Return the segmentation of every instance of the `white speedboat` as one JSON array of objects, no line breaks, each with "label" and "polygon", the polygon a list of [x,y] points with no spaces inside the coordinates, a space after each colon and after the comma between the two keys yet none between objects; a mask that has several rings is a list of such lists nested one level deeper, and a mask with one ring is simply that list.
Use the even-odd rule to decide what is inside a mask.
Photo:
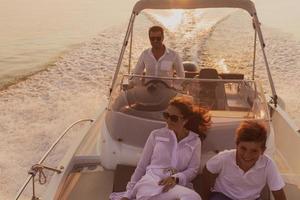
[{"label": "white speedboat", "polygon": [[[73,142],[72,146],[59,165],[55,169],[42,165],[47,155],[63,136],[68,133],[69,128],[64,132],[38,164],[33,166],[31,173],[15,198],[20,200],[26,187],[33,182],[33,199],[40,197],[51,200],[62,199],[76,200],[81,199],[107,199],[112,191],[123,191],[133,171],[148,136],[152,130],[165,126],[162,113],[166,108],[170,99],[175,96],[188,95],[200,104],[210,108],[213,123],[202,146],[202,165],[204,165],[207,159],[222,150],[235,148],[234,137],[235,130],[242,120],[261,120],[267,123],[269,133],[266,153],[274,158],[287,185],[285,189],[289,200],[299,199],[300,193],[300,163],[297,158],[297,153],[300,153],[300,144],[299,131],[279,104],[265,52],[265,46],[254,3],[248,0],[140,0],[134,6],[129,23],[114,76],[112,82],[109,100],[102,105],[102,112],[87,131],[84,136]],[[133,32],[133,25],[138,14],[145,9],[200,9],[212,8],[219,9],[226,8],[241,9],[247,12],[253,23],[255,39],[254,47],[258,38],[270,86],[271,98],[267,99],[259,83],[255,79],[255,61],[252,67],[252,77],[248,79],[242,73],[221,73],[213,68],[203,68],[199,70],[188,62],[186,66],[186,78],[138,76],[130,75],[130,67],[122,61],[126,52],[130,61]],[[44,170],[53,170],[54,174],[43,194],[36,194],[34,177]],[[201,184],[201,171],[194,182],[195,190],[200,192]],[[267,187],[262,194],[262,199],[271,199]],[[133,78],[140,83],[128,88],[128,81]],[[130,50],[126,51],[128,45]]]}]

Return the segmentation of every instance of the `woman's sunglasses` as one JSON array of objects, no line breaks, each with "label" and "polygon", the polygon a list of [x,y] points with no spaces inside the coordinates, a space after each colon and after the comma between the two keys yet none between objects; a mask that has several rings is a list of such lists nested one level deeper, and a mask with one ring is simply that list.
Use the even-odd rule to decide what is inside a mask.
[{"label": "woman's sunglasses", "polygon": [[177,122],[179,120],[180,116],[175,115],[171,115],[167,112],[163,112],[163,114],[162,112],[163,116],[166,120],[169,119],[173,122]]}]

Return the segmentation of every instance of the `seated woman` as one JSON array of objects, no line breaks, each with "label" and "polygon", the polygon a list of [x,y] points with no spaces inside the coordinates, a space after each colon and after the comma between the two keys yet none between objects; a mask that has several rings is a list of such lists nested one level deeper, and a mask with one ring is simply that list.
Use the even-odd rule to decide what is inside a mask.
[{"label": "seated woman", "polygon": [[192,181],[197,175],[200,164],[201,148],[201,142],[200,138],[204,140],[205,134],[211,122],[211,118],[207,110],[197,106],[187,97],[178,97],[172,99],[163,115],[167,123],[166,127],[152,131],[144,147],[143,152],[129,183],[127,185],[127,191],[123,193],[112,193],[110,199],[115,200],[119,199],[126,200],[130,199],[145,200],[153,200],[157,199],[172,200],[176,199],[185,200],[201,200],[201,198],[192,188]]},{"label": "seated woman", "polygon": [[286,200],[286,197],[283,188],[285,184],[274,162],[267,156],[263,154],[266,148],[267,132],[264,125],[256,121],[246,121],[241,123],[236,132],[236,149],[223,151],[210,159],[206,164],[203,175],[206,178],[203,198],[211,200],[256,200],[260,199],[260,194],[266,184],[267,184],[273,195],[275,200]]}]

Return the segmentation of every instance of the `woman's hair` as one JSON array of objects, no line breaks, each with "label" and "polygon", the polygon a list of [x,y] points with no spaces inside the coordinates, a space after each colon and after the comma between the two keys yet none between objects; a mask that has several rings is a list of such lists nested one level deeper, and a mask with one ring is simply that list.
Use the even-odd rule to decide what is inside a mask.
[{"label": "woman's hair", "polygon": [[264,124],[260,122],[256,121],[243,121],[237,129],[236,132],[236,142],[237,146],[240,142],[253,142],[260,143],[262,144],[262,148],[266,148],[267,132],[267,130]]},{"label": "woman's hair", "polygon": [[200,106],[194,104],[191,98],[185,97],[186,96],[182,96],[180,97],[176,97],[171,100],[169,104],[175,107],[180,111],[183,116],[184,119],[188,119],[188,120],[184,127],[188,130],[192,131],[198,134],[201,140],[204,140],[206,136],[206,132],[210,126],[211,124],[211,117],[208,110]]}]

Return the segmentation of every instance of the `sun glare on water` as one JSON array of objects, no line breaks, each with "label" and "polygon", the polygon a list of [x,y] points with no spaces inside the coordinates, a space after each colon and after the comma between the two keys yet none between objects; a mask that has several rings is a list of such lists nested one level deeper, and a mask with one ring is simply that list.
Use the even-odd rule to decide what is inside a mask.
[{"label": "sun glare on water", "polygon": [[169,11],[162,11],[164,12],[157,11],[152,13],[152,16],[155,17],[156,20],[160,22],[163,26],[171,31],[177,30],[176,29],[182,22],[184,14],[184,10],[171,10]]},{"label": "sun glare on water", "polygon": [[224,58],[220,59],[217,63],[218,67],[219,66],[223,73],[229,73],[229,70]]}]

